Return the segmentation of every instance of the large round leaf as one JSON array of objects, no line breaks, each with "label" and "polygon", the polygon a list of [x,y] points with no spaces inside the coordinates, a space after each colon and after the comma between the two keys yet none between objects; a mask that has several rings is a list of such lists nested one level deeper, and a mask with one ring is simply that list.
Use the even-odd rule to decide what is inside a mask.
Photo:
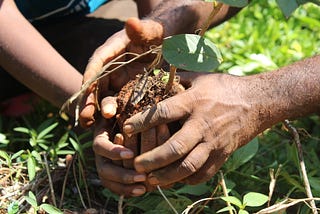
[{"label": "large round leaf", "polygon": [[221,54],[217,47],[209,40],[195,34],[181,34],[166,38],[163,43],[162,49],[163,53],[163,56],[167,62],[179,68],[190,71],[210,71],[218,67],[222,60]]},{"label": "large round leaf", "polygon": [[[244,7],[248,4],[248,0],[218,0],[218,1],[231,6],[236,7]],[[214,2],[217,0],[204,0],[207,2]]]}]

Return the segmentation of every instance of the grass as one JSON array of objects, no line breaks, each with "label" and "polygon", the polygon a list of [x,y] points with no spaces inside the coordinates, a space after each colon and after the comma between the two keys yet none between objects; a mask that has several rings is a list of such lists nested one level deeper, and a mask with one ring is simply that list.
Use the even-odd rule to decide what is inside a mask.
[{"label": "grass", "polygon": [[[70,128],[70,122],[62,119],[58,116],[58,109],[52,108],[47,102],[36,106],[34,113],[17,119],[0,117],[0,166],[0,213],[34,213],[41,208],[52,209],[47,212],[58,212],[54,207],[67,211],[82,211],[92,207],[102,213],[116,213],[119,197],[100,186],[94,166],[90,148],[92,138],[91,133],[81,134]],[[311,4],[307,4],[295,11],[289,19],[285,19],[273,0],[257,0],[229,21],[207,32],[206,36],[218,45],[223,55],[224,60],[218,71],[239,75],[248,75],[268,71],[320,53],[320,8]],[[207,182],[194,186],[177,184],[174,188],[163,191],[170,202],[180,214],[195,201],[211,198],[198,203],[189,213],[197,213],[201,207],[201,213],[215,213],[226,206],[228,200],[234,207],[238,209],[232,198],[224,200],[220,199],[226,192],[240,201],[241,206],[246,194],[254,192],[268,195],[272,176],[276,177],[270,202],[270,206],[288,198],[301,199],[306,198],[296,146],[292,141],[292,136],[281,123],[263,132],[252,142],[231,157],[223,167],[220,173]],[[305,163],[312,192],[314,197],[320,197],[320,119],[316,114],[291,122],[298,131],[303,147]],[[158,190],[140,197],[124,200],[124,213],[172,213],[171,209]],[[286,213],[311,213],[309,207],[302,202],[288,208]],[[266,207],[266,203],[260,207],[248,206],[243,209],[249,212],[256,212]],[[42,204],[55,205],[49,208]],[[38,200],[34,203],[33,193]],[[48,174],[46,168],[50,169]]]}]

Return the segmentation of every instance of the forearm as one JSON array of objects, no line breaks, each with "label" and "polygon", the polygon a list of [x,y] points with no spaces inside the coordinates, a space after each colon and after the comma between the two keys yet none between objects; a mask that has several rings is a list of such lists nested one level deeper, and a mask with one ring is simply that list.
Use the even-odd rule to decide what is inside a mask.
[{"label": "forearm", "polygon": [[[213,4],[209,2],[205,2],[200,0],[163,0],[159,5],[148,17],[157,21],[161,23],[164,27],[164,36],[168,36],[176,34],[185,33],[194,33],[203,27],[213,9]],[[211,26],[215,26],[227,20],[233,16],[242,9],[238,8],[231,7],[227,5],[223,5],[217,14],[216,14],[211,22]]]},{"label": "forearm", "polygon": [[4,0],[1,5],[0,12],[0,65],[14,77],[35,92],[53,104],[60,107],[70,95],[79,90],[81,86],[82,76],[64,59],[53,48],[33,27],[21,14],[16,7],[13,1],[9,0]]},{"label": "forearm", "polygon": [[258,78],[253,77],[248,77],[249,81],[253,79],[254,83],[252,88],[250,89],[252,92],[250,96],[256,101],[252,105],[257,106],[259,110],[258,115],[259,119],[263,122],[262,127],[266,128],[271,126],[286,119],[294,119],[314,113],[320,113],[320,55],[293,64],[282,68],[278,70],[260,75]]}]

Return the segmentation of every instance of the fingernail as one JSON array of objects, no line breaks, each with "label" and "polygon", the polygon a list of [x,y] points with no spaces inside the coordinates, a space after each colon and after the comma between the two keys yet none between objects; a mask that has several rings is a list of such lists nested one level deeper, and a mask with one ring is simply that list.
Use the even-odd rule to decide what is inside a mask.
[{"label": "fingernail", "polygon": [[134,153],[131,151],[121,151],[120,153],[120,157],[124,159],[129,159],[134,157]]},{"label": "fingernail", "polygon": [[134,181],[137,182],[142,182],[146,180],[146,176],[144,175],[135,175],[133,178]]},{"label": "fingernail", "polygon": [[132,134],[133,130],[134,132],[134,127],[131,125],[125,125],[123,128],[123,130],[127,135]]},{"label": "fingernail", "polygon": [[105,116],[109,118],[109,117],[113,117],[116,113],[116,109],[114,105],[110,104],[105,104],[107,105],[103,106],[103,112]]},{"label": "fingernail", "polygon": [[148,182],[152,185],[158,185],[159,183],[158,179],[156,177],[152,176],[151,175],[148,179]]},{"label": "fingernail", "polygon": [[145,188],[135,188],[134,190],[133,188],[132,194],[136,196],[138,196],[144,194],[146,192]]}]

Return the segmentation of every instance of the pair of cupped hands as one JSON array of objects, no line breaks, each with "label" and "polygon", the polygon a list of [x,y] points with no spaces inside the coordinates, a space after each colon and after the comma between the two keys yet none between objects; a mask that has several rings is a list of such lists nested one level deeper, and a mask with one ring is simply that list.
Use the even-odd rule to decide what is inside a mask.
[{"label": "pair of cupped hands", "polygon": [[[123,133],[113,133],[113,129],[117,107],[116,98],[111,96],[150,64],[148,57],[125,66],[91,86],[87,91],[80,113],[80,122],[83,127],[95,126],[94,131],[93,149],[96,156],[96,167],[103,186],[117,194],[129,197],[138,196],[155,189],[157,185],[161,187],[168,187],[177,182],[196,184],[208,180],[217,172],[233,151],[246,143],[256,135],[257,131],[254,127],[259,126],[258,121],[254,119],[257,112],[250,110],[251,106],[246,95],[248,79],[221,74],[209,74],[189,72],[180,72],[181,83],[188,89],[159,103],[150,109],[135,115],[125,121],[123,128]],[[147,50],[153,45],[160,45],[166,32],[162,25],[155,21],[130,18],[126,23],[125,28],[112,36],[101,46],[97,49],[88,63],[84,77],[84,82],[89,80],[108,62],[125,52],[141,53]],[[95,89],[99,83],[99,100],[101,100],[101,111],[97,112],[95,101]],[[168,124],[173,122],[179,125],[179,129],[174,133],[168,128]],[[139,142],[137,137],[140,133]]]}]

